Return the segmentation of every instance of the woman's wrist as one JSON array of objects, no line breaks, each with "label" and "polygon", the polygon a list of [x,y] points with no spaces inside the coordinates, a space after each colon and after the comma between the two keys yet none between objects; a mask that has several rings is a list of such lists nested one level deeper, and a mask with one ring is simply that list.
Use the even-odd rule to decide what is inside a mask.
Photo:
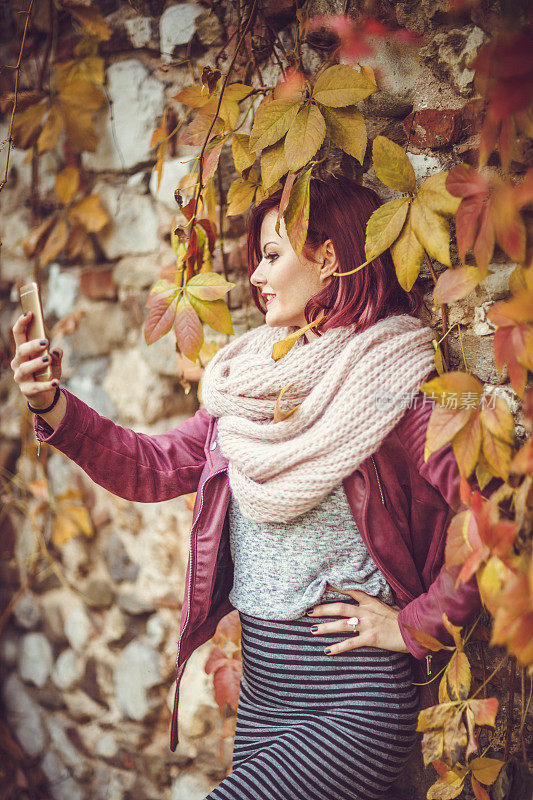
[{"label": "woman's wrist", "polygon": [[67,407],[67,401],[64,393],[60,389],[58,400],[50,411],[39,411],[35,412],[41,418],[54,430],[57,428],[62,421],[66,413]]}]

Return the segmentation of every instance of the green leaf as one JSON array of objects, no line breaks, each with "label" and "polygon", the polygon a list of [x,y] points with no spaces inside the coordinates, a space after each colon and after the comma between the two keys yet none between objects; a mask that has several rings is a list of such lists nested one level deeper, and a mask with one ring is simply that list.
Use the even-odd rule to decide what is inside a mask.
[{"label": "green leaf", "polygon": [[373,162],[376,175],[385,185],[394,190],[405,193],[414,193],[416,189],[416,181],[413,168],[403,148],[380,134],[373,141]]},{"label": "green leaf", "polygon": [[186,296],[182,295],[178,304],[173,327],[180,352],[192,361],[196,361],[204,341],[202,322]]},{"label": "green leaf", "polygon": [[335,65],[325,70],[318,78],[315,84],[312,96],[314,100],[326,106],[338,108],[352,105],[364,99],[376,91],[376,87],[366,74],[346,65]]},{"label": "green leaf", "polygon": [[188,297],[192,306],[202,321],[218,332],[230,335],[234,333],[229,310],[224,300],[205,301],[198,298],[193,295],[189,294]]},{"label": "green leaf", "polygon": [[448,220],[436,212],[420,200],[417,196],[413,201],[411,209],[412,226],[419,241],[428,254],[446,266],[451,267],[449,248],[450,236]]},{"label": "green leaf", "polygon": [[310,200],[310,182],[312,170],[311,168],[298,176],[292,188],[287,206],[283,216],[285,223],[290,243],[296,253],[300,255],[306,240],[308,227]]},{"label": "green leaf", "polygon": [[285,159],[284,148],[284,142],[281,140],[276,144],[264,149],[261,154],[261,171],[263,188],[268,189],[272,186],[286,174],[288,170],[288,166]]},{"label": "green leaf", "polygon": [[296,116],[301,105],[298,101],[281,99],[273,101],[261,106],[256,113],[248,144],[252,150],[259,151],[279,141],[287,132]]},{"label": "green leaf", "polygon": [[230,290],[235,287],[235,284],[227,281],[222,275],[212,272],[204,272],[193,276],[187,283],[184,290],[189,294],[201,300],[210,301],[221,299]]},{"label": "green leaf", "polygon": [[327,132],[332,142],[348,154],[355,158],[362,164],[367,146],[367,134],[365,122],[362,114],[355,107],[335,109],[323,107],[322,112],[327,122]]},{"label": "green leaf", "polygon": [[250,150],[249,141],[249,135],[234,133],[232,139],[232,151],[235,168],[240,174],[249,167],[252,166],[256,159],[256,152]]},{"label": "green leaf", "polygon": [[290,170],[296,171],[304,166],[314,156],[324,140],[326,129],[325,120],[317,106],[313,103],[301,108],[291,125],[286,135],[284,147],[285,159]]},{"label": "green leaf", "polygon": [[409,207],[409,198],[398,198],[390,201],[382,205],[373,212],[367,223],[366,230],[365,253],[367,260],[373,259],[385,251],[397,238],[401,231],[404,224]]}]

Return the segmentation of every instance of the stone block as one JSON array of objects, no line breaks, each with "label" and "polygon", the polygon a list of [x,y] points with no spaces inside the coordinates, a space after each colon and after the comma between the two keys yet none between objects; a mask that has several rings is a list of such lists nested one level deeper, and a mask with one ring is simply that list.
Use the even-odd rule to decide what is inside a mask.
[{"label": "stone block", "polygon": [[161,681],[158,655],[154,648],[140,641],[133,641],[124,648],[116,664],[114,672],[114,681],[117,703],[120,710],[125,716],[138,721],[144,720],[160,702],[158,698],[151,698],[148,693],[151,688],[157,686]]},{"label": "stone block", "polygon": [[164,87],[137,58],[130,58],[111,64],[107,70],[107,89],[112,106],[111,113],[107,107],[97,115],[96,124],[98,143],[94,153],[84,152],[82,157],[84,168],[93,171],[115,170],[122,171],[151,160],[153,156],[153,151],[150,146],[151,135],[163,111],[164,101]]},{"label": "stone block", "polygon": [[38,687],[43,687],[48,679],[52,667],[53,659],[53,654],[51,645],[45,635],[41,633],[29,633],[22,637],[20,644],[19,657],[18,663],[20,676],[25,681],[33,684]]},{"label": "stone block", "polygon": [[150,197],[142,194],[136,188],[115,186],[103,183],[98,183],[98,190],[102,203],[106,207],[112,222],[96,235],[106,257],[110,260],[129,255],[137,255],[149,253],[157,250],[159,246],[157,215]]},{"label": "stone block", "polygon": [[183,45],[187,45],[194,35],[196,30],[195,22],[197,17],[202,13],[202,9],[196,4],[186,2],[170,6],[161,14],[159,25],[161,56],[162,63],[170,63],[173,59],[174,49],[178,46]]},{"label": "stone block", "polygon": [[40,709],[16,673],[12,673],[3,684],[3,694],[7,715],[7,721],[25,753],[33,758],[42,754],[47,744],[47,736],[42,722]]}]

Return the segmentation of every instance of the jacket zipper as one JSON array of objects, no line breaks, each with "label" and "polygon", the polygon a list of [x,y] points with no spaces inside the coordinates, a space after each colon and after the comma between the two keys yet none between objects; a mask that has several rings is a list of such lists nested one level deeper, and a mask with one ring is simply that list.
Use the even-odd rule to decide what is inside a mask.
[{"label": "jacket zipper", "polygon": [[376,475],[380,493],[383,505],[385,505],[384,496],[379,475],[375,461],[373,456],[371,456],[371,458],[374,468]]},{"label": "jacket zipper", "polygon": [[[187,615],[178,640],[177,647],[176,667],[178,667],[180,651],[183,637],[188,623],[190,608],[190,593],[192,581],[192,560],[191,560],[189,572],[189,577],[186,596],[187,604]],[[200,506],[197,517],[193,522],[191,530],[191,545],[192,543],[192,536],[195,528],[200,518],[202,512],[204,501],[204,492],[206,484],[214,477],[227,470],[227,466],[210,475],[209,477],[202,486],[200,494]]]},{"label": "jacket zipper", "polygon": [[433,655],[429,654],[425,656],[426,664],[426,672],[429,677],[432,673],[431,662],[432,656]]}]

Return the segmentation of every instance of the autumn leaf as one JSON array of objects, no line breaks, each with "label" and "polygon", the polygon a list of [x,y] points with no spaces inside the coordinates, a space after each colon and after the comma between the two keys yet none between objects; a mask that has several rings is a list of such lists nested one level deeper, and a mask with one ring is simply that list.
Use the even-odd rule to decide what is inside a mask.
[{"label": "autumn leaf", "polygon": [[90,109],[86,109],[72,104],[61,103],[61,111],[64,122],[66,136],[72,146],[78,150],[85,150],[91,152],[96,150],[98,139],[94,126],[93,117],[94,112]]},{"label": "autumn leaf", "polygon": [[17,148],[26,149],[33,146],[37,142],[41,127],[42,119],[47,109],[46,102],[42,101],[28,107],[23,111],[16,113],[13,122],[13,130],[12,128],[14,143]]},{"label": "autumn leaf", "polygon": [[294,250],[298,255],[301,253],[307,237],[310,202],[310,184],[312,167],[298,176],[292,188],[287,206],[283,215],[289,240]]},{"label": "autumn leaf", "polygon": [[288,384],[282,388],[276,400],[273,421],[275,423],[281,422],[287,419],[293,415],[297,411],[301,404],[295,406],[287,412],[282,411],[281,406],[281,400],[285,391],[289,388],[291,384]]},{"label": "autumn leaf", "polygon": [[319,324],[323,320],[324,316],[323,314],[313,320],[305,326],[290,334],[286,337],[273,345],[272,358],[275,362],[282,358],[288,353],[295,343],[306,331]]},{"label": "autumn leaf", "polygon": [[416,182],[413,168],[403,148],[380,134],[373,141],[373,165],[377,176],[385,185],[394,190],[404,193],[416,193]]},{"label": "autumn leaf", "polygon": [[426,178],[420,186],[418,190],[417,196],[424,205],[439,214],[452,216],[456,213],[461,201],[460,199],[450,193],[446,187],[448,171],[433,174]]},{"label": "autumn leaf", "polygon": [[35,255],[38,250],[41,250],[50,232],[56,221],[57,217],[54,214],[30,231],[30,234],[24,239],[22,244],[24,252],[28,258]]},{"label": "autumn leaf", "polygon": [[79,5],[67,5],[66,8],[86,29],[89,34],[99,40],[106,41],[110,39],[112,31],[105,19],[97,8]]},{"label": "autumn leaf", "polygon": [[60,202],[64,207],[71,203],[78,191],[79,187],[80,177],[79,171],[76,167],[68,166],[56,175],[55,182],[55,192]]},{"label": "autumn leaf", "polygon": [[67,223],[63,218],[59,218],[55,226],[48,237],[40,253],[39,261],[41,268],[58,256],[67,243],[69,231]]},{"label": "autumn leaf", "polygon": [[471,681],[471,674],[469,662],[465,653],[456,651],[452,656],[446,671],[447,683],[447,691],[451,701],[464,700],[469,696]]},{"label": "autumn leaf", "polygon": [[424,647],[435,652],[445,649],[453,649],[448,646],[443,644],[429,634],[421,630],[415,628],[404,623],[404,626],[409,633]]},{"label": "autumn leaf", "polygon": [[427,254],[449,267],[451,267],[449,247],[450,238],[449,225],[446,218],[424,203],[421,197],[417,195],[411,204],[411,219],[414,232]]},{"label": "autumn leaf", "polygon": [[192,306],[202,321],[209,325],[213,329],[221,333],[231,335],[234,333],[229,310],[224,300],[205,301],[200,299],[189,293],[188,298]]},{"label": "autumn leaf", "polygon": [[366,152],[367,142],[367,133],[364,118],[360,111],[354,107],[336,108],[323,107],[321,110],[327,124],[327,134],[333,143],[347,153],[358,160],[362,164]]},{"label": "autumn leaf", "polygon": [[410,291],[416,280],[419,274],[424,250],[417,237],[412,224],[411,214],[408,213],[404,226],[399,236],[391,246],[391,253],[394,264],[397,277],[400,284],[406,291]]},{"label": "autumn leaf", "polygon": [[221,710],[227,703],[235,712],[237,709],[240,692],[240,682],[242,674],[242,662],[237,659],[228,657],[223,651],[218,648],[213,648],[204,669],[208,674],[213,673],[213,683],[215,700]]},{"label": "autumn leaf", "polygon": [[366,229],[365,252],[366,257],[369,261],[375,258],[385,251],[397,238],[403,227],[409,208],[410,198],[399,198],[383,204],[374,211],[367,222]]},{"label": "autumn leaf", "polygon": [[377,90],[376,85],[369,78],[368,74],[357,70],[347,65],[333,65],[320,74],[316,81],[313,89],[312,98],[317,102],[325,106],[335,108],[350,106],[366,98]]},{"label": "autumn leaf", "polygon": [[51,538],[55,546],[60,547],[81,533],[87,537],[92,537],[93,529],[88,510],[83,504],[81,493],[76,489],[68,489],[56,496],[53,506],[54,518],[52,523]]},{"label": "autumn leaf", "polygon": [[146,304],[150,309],[150,313],[145,323],[144,332],[146,344],[151,344],[159,339],[164,335],[169,332],[173,324],[180,292],[180,288],[166,280],[159,280],[151,289],[147,299]]},{"label": "autumn leaf", "polygon": [[263,188],[269,189],[288,172],[288,166],[285,158],[284,145],[284,141],[281,140],[270,147],[264,148],[261,154],[261,173]]},{"label": "autumn leaf", "polygon": [[476,780],[486,785],[491,785],[496,779],[505,762],[500,760],[486,757],[479,757],[470,761],[469,766]]},{"label": "autumn leaf", "polygon": [[212,272],[195,275],[186,283],[185,290],[188,294],[201,300],[210,301],[222,299],[229,290],[235,287],[234,283],[227,282],[221,275]]},{"label": "autumn leaf", "polygon": [[241,175],[247,169],[254,164],[257,154],[250,149],[249,142],[250,137],[246,134],[242,134],[234,133],[232,139],[232,152],[235,168]]},{"label": "autumn leaf", "polygon": [[49,152],[56,147],[59,137],[64,127],[64,122],[58,106],[52,106],[44,124],[37,140],[37,149],[39,153]]},{"label": "autumn leaf", "polygon": [[284,149],[285,159],[290,170],[296,171],[303,167],[316,153],[325,138],[326,126],[324,118],[316,105],[311,103],[302,107],[290,125],[285,138]]},{"label": "autumn leaf", "polygon": [[178,348],[184,355],[192,361],[196,361],[202,346],[204,340],[202,323],[186,295],[182,295],[177,305],[173,327],[176,337]]},{"label": "autumn leaf", "polygon": [[223,645],[227,640],[237,645],[239,645],[241,637],[241,627],[239,613],[235,610],[224,616],[218,623],[215,633],[212,638],[215,645]]},{"label": "autumn leaf", "polygon": [[255,170],[251,170],[247,179],[237,178],[230,186],[227,193],[227,208],[226,212],[228,216],[242,214],[250,208],[253,202],[259,183]]},{"label": "autumn leaf", "polygon": [[98,232],[104,228],[109,222],[109,216],[101,204],[100,197],[97,195],[91,194],[76,202],[69,211],[69,218],[76,220],[82,224],[86,230],[92,233]]},{"label": "autumn leaf", "polygon": [[455,302],[467,296],[479,284],[483,277],[478,267],[466,265],[449,268],[440,274],[434,287],[433,294],[434,301],[440,304]]},{"label": "autumn leaf", "polygon": [[195,84],[187,87],[171,98],[191,108],[200,108],[208,103],[210,99],[210,94],[206,85]]},{"label": "autumn leaf", "polygon": [[273,101],[265,105],[261,105],[256,113],[250,135],[249,144],[251,150],[261,151],[265,148],[278,142],[288,131],[300,108],[300,103],[295,101],[282,99]]},{"label": "autumn leaf", "polygon": [[467,772],[463,774],[457,774],[454,770],[449,770],[445,775],[437,780],[427,791],[427,800],[452,800],[457,797],[462,791]]},{"label": "autumn leaf", "polygon": [[89,81],[81,79],[76,79],[70,81],[63,86],[59,93],[59,99],[63,105],[79,107],[85,110],[97,111],[105,103],[105,96],[102,90]]}]

